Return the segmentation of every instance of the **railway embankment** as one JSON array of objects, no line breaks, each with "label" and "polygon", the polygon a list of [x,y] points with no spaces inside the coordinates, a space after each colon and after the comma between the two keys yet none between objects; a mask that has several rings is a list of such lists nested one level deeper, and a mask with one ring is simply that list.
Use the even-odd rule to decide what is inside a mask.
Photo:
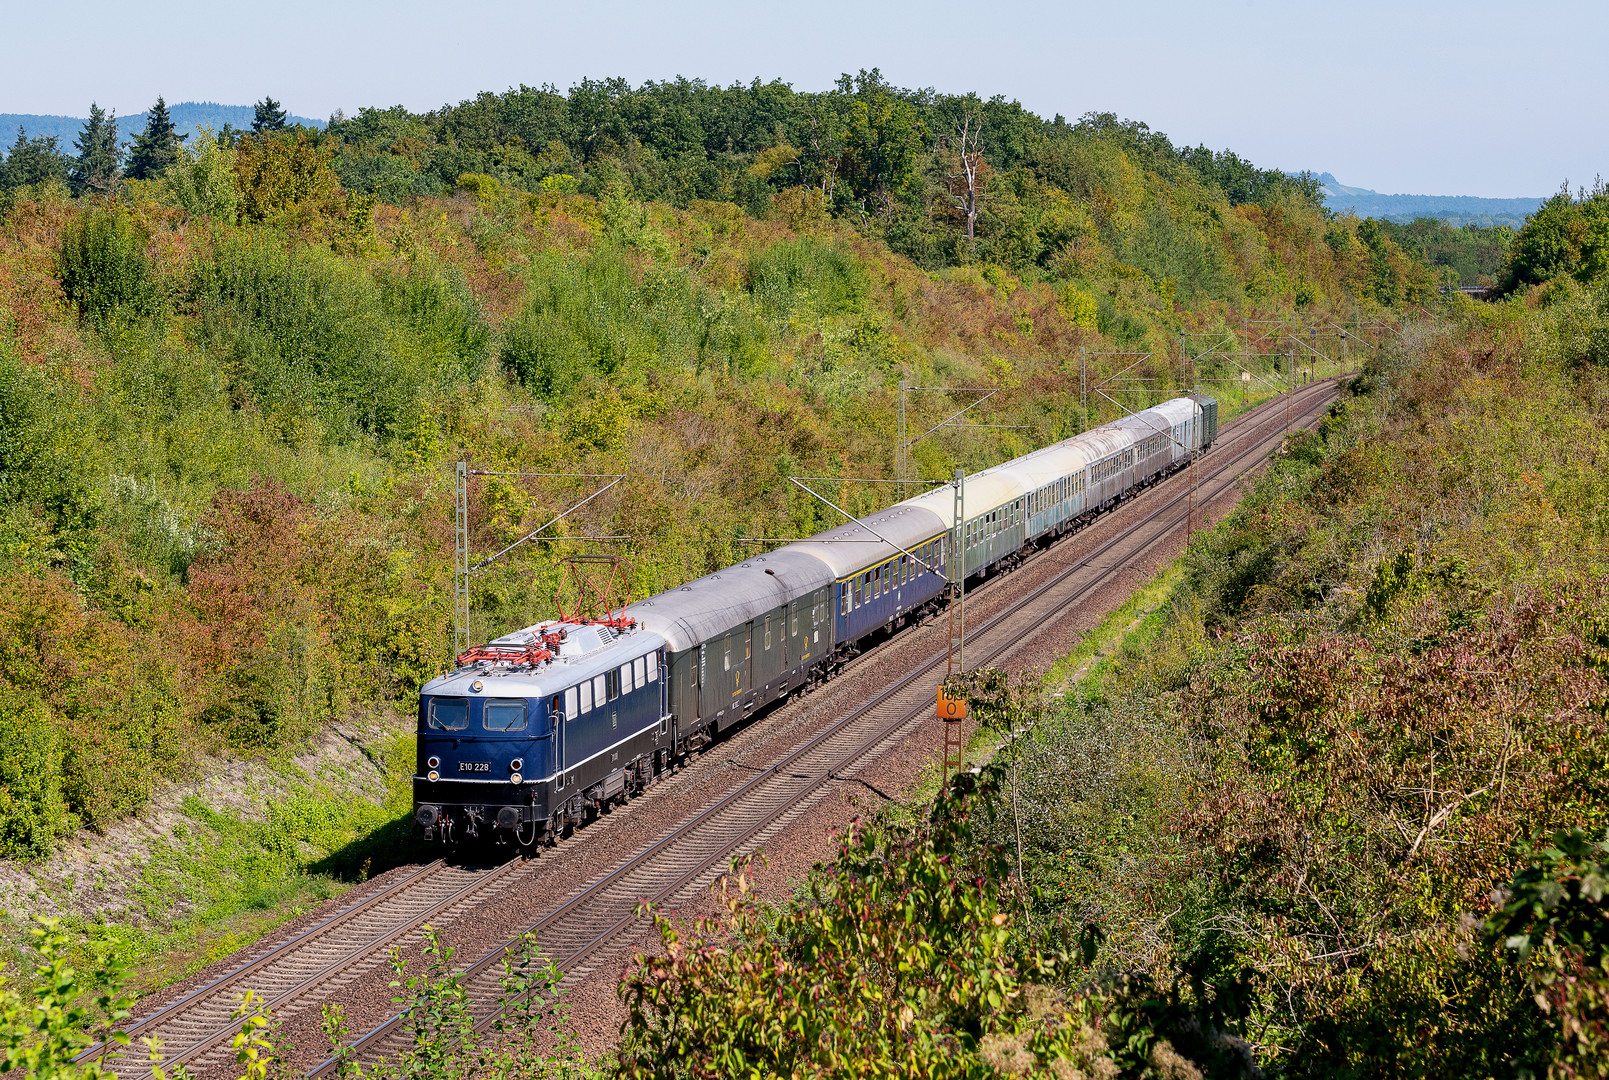
[{"label": "railway embankment", "polygon": [[134,970],[131,989],[144,994],[208,966],[410,857],[406,844],[412,752],[411,732],[394,724],[352,722],[284,753],[265,758],[198,761],[195,779],[161,783],[138,813],[109,824],[102,832],[86,828],[72,833],[45,859],[0,862],[0,901],[15,940],[27,940],[22,930],[39,918],[55,918],[84,930],[81,962],[98,951],[117,955]]}]

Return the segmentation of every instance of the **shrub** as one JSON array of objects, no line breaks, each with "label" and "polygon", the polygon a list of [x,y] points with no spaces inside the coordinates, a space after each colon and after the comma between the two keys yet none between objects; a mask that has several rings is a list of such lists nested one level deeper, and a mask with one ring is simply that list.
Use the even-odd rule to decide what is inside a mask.
[{"label": "shrub", "polygon": [[0,746],[0,854],[12,857],[35,857],[50,854],[55,836],[67,829],[72,821],[61,790],[63,749],[57,720],[40,700],[9,690],[0,690],[0,728],[4,733],[4,744]]},{"label": "shrub", "polygon": [[303,130],[292,135],[280,134],[245,135],[241,138],[236,151],[235,166],[236,182],[240,192],[240,214],[247,221],[267,221],[291,210],[302,209],[337,215],[342,204],[340,183],[332,168],[333,150],[316,145]]},{"label": "shrub", "polygon": [[425,402],[449,386],[474,377],[488,336],[463,285],[421,270],[378,286],[366,273],[329,255],[306,249],[296,251],[264,239],[230,240],[213,257],[198,259],[191,269],[191,292],[201,312],[200,336],[228,368],[237,405],[251,404],[276,420],[286,438],[298,441],[312,435],[334,442],[350,441],[362,433],[382,437],[413,432]]},{"label": "shrub", "polygon": [[803,308],[825,316],[860,312],[866,300],[868,284],[857,262],[848,251],[813,237],[806,236],[776,244],[755,253],[749,260],[745,283],[762,311],[774,318],[785,318]]},{"label": "shrub", "polygon": [[1489,942],[1501,944],[1526,973],[1535,992],[1533,1000],[1556,1030],[1549,1076],[1609,1078],[1609,903],[1609,841],[1593,842],[1582,829],[1557,831],[1547,844],[1524,845],[1518,853],[1527,863],[1511,883],[1505,905],[1492,913],[1485,924]]},{"label": "shrub", "polygon": [[209,217],[218,222],[231,225],[235,223],[239,212],[240,194],[236,184],[236,150],[204,132],[196,147],[168,169],[164,179],[173,202],[194,217]]},{"label": "shrub", "polygon": [[124,211],[108,208],[95,208],[71,221],[63,231],[57,259],[57,273],[68,301],[77,309],[81,317],[97,325],[108,325],[124,320],[149,316],[160,308],[160,296],[155,277],[145,255],[146,236]]},{"label": "shrub", "polygon": [[78,579],[88,572],[89,555],[96,542],[104,503],[85,475],[83,441],[88,433],[74,423],[77,418],[71,393],[53,386],[38,372],[18,359],[4,341],[0,341],[0,554],[35,564],[63,564]]},{"label": "shrub", "polygon": [[1101,1029],[1105,1005],[1096,996],[1061,997],[1047,983],[1060,973],[1065,958],[1022,939],[1006,888],[1010,869],[1003,848],[970,844],[973,818],[1001,784],[997,771],[978,779],[963,775],[926,825],[875,832],[855,827],[840,841],[836,860],[812,874],[808,895],[771,916],[750,892],[746,869],[723,880],[722,917],[685,928],[656,915],[664,954],[640,957],[620,988],[630,1010],[618,1061],[624,1078],[759,1076],[893,1076],[962,1077],[1033,1073],[1114,1075],[1114,1051]]},{"label": "shrub", "polygon": [[681,270],[649,271],[640,282],[628,258],[617,250],[604,248],[578,260],[544,254],[531,268],[525,309],[506,331],[501,356],[502,364],[538,395],[554,399],[568,398],[588,377],[604,377],[679,361],[698,367],[712,361],[743,370],[752,370],[764,354],[765,332],[745,307],[724,296],[709,296],[693,276]]}]

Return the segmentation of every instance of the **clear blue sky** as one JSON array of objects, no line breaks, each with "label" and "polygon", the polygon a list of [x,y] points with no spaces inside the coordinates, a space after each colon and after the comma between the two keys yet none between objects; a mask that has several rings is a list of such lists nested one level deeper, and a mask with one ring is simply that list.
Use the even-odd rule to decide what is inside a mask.
[{"label": "clear blue sky", "polygon": [[1579,185],[1609,166],[1609,3],[1557,0],[1544,6],[1469,0],[1310,4],[1299,0],[998,2],[740,4],[710,0],[652,3],[587,0],[562,4],[492,0],[222,4],[212,0],[46,4],[31,0],[0,0],[0,112],[83,114],[92,98],[123,113],[142,111],[154,98],[249,103],[268,92],[297,114],[324,117],[337,108],[397,104],[423,109],[520,83],[567,86],[584,76],[622,75],[634,82],[685,75],[715,82],[779,77],[800,89],[825,89],[839,73],[877,66],[895,84],[1004,95],[1046,116],[1107,110],[1145,121],[1181,142],[1231,148],[1263,166],[1333,172],[1343,183],[1389,192],[1518,196],[1550,194],[1565,177]]}]

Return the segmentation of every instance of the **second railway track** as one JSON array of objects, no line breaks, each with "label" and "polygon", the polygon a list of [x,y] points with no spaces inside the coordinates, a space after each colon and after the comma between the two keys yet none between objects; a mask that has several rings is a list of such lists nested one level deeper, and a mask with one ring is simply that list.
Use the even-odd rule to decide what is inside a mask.
[{"label": "second railway track", "polygon": [[[637,902],[673,903],[715,878],[732,855],[761,846],[822,796],[830,779],[847,777],[905,736],[931,712],[935,672],[947,659],[942,649],[917,662],[885,688],[585,885],[525,927],[569,976],[584,975],[604,948],[635,926]],[[516,858],[499,866],[456,866],[440,861],[421,866],[256,954],[128,1028],[134,1048],[96,1048],[83,1056],[105,1053],[105,1063],[124,1079],[151,1074],[141,1039],[160,1039],[166,1067],[182,1062],[200,1076],[225,1063],[237,1022],[230,1017],[243,992],[254,989],[282,1019],[338,996],[342,989],[381,965],[390,948],[413,946],[424,923],[451,924],[542,869],[542,862]],[[1171,536],[1188,512],[1189,492],[1179,474],[1139,497],[1157,502],[1142,519],[1085,553],[967,631],[968,667],[988,666],[1007,658],[1061,611],[1111,581],[1133,561]],[[1264,404],[1226,426],[1198,481],[1197,502],[1208,503],[1262,461],[1286,429],[1311,423],[1336,395],[1328,380]],[[481,1029],[494,1021],[502,958],[519,935],[482,954],[465,972],[472,1013]],[[372,1061],[404,1048],[408,1036],[399,1017],[392,1017],[353,1044],[358,1058]],[[1029,559],[1028,565],[1079,541],[1075,533]],[[311,1071],[312,1077],[333,1072],[333,1058]],[[1012,574],[989,583],[996,592],[1017,577]],[[878,653],[875,649],[850,666],[851,671]]]}]

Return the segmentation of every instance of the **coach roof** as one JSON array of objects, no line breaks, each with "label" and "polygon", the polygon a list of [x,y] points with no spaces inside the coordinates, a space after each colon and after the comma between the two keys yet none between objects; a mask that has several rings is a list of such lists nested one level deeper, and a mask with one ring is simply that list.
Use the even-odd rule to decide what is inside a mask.
[{"label": "coach roof", "polygon": [[642,626],[663,636],[672,651],[680,652],[734,629],[814,590],[830,584],[834,577],[830,568],[813,555],[792,550],[797,544],[756,557],[628,606],[624,614],[637,619]]},{"label": "coach roof", "polygon": [[787,552],[811,557],[829,567],[833,578],[843,578],[898,554],[901,548],[908,550],[946,531],[948,522],[924,507],[901,503],[787,546],[776,554]]}]

